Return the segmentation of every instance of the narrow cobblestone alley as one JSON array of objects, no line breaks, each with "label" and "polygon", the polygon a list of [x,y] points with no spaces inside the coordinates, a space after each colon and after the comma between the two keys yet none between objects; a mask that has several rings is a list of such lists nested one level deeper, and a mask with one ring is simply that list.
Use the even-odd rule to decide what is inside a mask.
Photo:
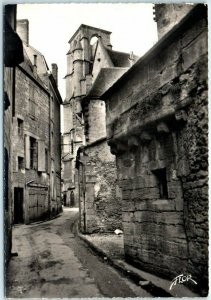
[{"label": "narrow cobblestone alley", "polygon": [[139,297],[151,296],[127,279],[121,276],[111,267],[107,263],[102,261],[89,249],[87,245],[74,234],[74,224],[78,214],[76,209],[65,208],[63,214],[56,219],[42,223],[31,225],[19,225],[14,228],[13,233],[13,253],[17,252],[19,256],[14,256],[11,260],[8,268],[7,281],[7,289],[6,293],[7,297],[23,298],[38,297],[56,297],[60,298],[67,297]]}]

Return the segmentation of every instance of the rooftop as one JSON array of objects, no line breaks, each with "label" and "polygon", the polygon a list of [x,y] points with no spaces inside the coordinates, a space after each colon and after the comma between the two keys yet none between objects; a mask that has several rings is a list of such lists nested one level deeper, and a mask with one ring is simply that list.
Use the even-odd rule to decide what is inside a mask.
[{"label": "rooftop", "polygon": [[71,38],[68,43],[72,43],[71,42],[75,37],[79,31],[83,28],[90,29],[92,29],[96,30],[97,29],[99,31],[109,34],[111,34],[111,32],[106,30],[101,29],[96,27],[88,26],[90,25],[81,24],[80,26],[76,31]]}]

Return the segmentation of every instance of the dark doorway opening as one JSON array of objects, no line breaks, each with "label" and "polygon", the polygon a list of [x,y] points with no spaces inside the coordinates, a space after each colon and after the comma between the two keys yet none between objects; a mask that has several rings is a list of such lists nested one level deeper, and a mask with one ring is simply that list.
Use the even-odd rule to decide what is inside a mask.
[{"label": "dark doorway opening", "polygon": [[162,168],[164,169],[158,169],[152,172],[155,174],[155,175],[157,179],[159,189],[160,199],[168,199],[168,187],[166,175],[166,168]]},{"label": "dark doorway opening", "polygon": [[71,191],[70,198],[70,206],[73,207],[74,207],[75,204],[74,193],[75,192]]},{"label": "dark doorway opening", "polygon": [[24,223],[23,222],[23,188],[14,188],[14,224]]}]

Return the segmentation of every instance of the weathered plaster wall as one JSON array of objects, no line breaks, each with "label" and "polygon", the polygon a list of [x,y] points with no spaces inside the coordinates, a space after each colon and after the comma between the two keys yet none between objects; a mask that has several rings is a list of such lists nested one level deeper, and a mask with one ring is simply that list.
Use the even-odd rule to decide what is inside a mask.
[{"label": "weathered plaster wall", "polygon": [[[80,165],[80,208],[81,212],[80,229],[84,232],[90,233],[99,232],[112,232],[118,228],[122,228],[121,209],[121,202],[119,189],[117,184],[117,180],[115,156],[111,154],[105,139],[97,142],[96,145],[91,145],[84,148],[83,154],[80,158],[84,165],[84,171]],[[84,227],[84,210],[86,213],[86,230]],[[85,208],[84,205],[84,196],[85,198]]]},{"label": "weathered plaster wall", "polygon": [[[116,153],[117,161],[119,182],[123,192],[123,221],[126,258],[150,270],[172,278],[184,272],[192,275],[199,284],[190,288],[196,288],[203,295],[207,294],[208,234],[208,178],[207,129],[208,122],[207,107],[207,25],[205,13],[200,12],[199,17],[182,25],[169,39],[165,46],[161,44],[138,64],[113,91],[107,98],[107,133],[112,153]],[[166,169],[166,181],[168,196],[162,199],[159,192],[159,180],[156,172]]]}]

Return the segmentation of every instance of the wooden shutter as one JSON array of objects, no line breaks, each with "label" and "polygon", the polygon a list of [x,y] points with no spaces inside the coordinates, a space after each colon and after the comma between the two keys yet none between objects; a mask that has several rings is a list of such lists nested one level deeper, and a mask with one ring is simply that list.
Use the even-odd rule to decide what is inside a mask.
[{"label": "wooden shutter", "polygon": [[25,167],[26,169],[30,169],[30,137],[27,135],[25,135]]},{"label": "wooden shutter", "polygon": [[44,172],[46,171],[45,166],[45,141],[41,140],[39,140],[38,143],[38,171],[40,172]]}]

